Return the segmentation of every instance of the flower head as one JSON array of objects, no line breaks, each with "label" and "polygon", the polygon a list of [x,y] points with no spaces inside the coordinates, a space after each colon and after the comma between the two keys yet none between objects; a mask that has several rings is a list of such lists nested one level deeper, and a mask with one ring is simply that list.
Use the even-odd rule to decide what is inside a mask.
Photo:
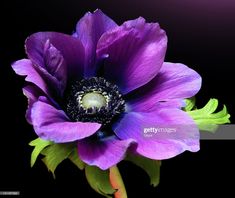
[{"label": "flower head", "polygon": [[[186,150],[193,151],[199,151],[199,131],[193,120],[181,109],[184,105],[184,99],[194,96],[199,90],[201,85],[200,75],[183,64],[164,62],[167,45],[167,36],[157,23],[148,23],[142,18],[128,21],[119,26],[99,10],[92,13],[87,13],[77,24],[75,33],[71,35],[53,32],[41,32],[31,35],[26,41],[26,51],[28,58],[15,62],[12,67],[18,75],[26,76],[27,86],[23,88],[23,92],[27,96],[29,104],[26,116],[29,123],[33,125],[35,132],[40,138],[58,143],[76,142],[79,156],[86,164],[98,166],[102,169],[106,169],[116,164],[124,158],[127,151],[136,153],[147,158],[160,160],[173,157]],[[145,138],[142,128],[151,126],[176,126],[176,133],[158,133],[155,137]]]}]

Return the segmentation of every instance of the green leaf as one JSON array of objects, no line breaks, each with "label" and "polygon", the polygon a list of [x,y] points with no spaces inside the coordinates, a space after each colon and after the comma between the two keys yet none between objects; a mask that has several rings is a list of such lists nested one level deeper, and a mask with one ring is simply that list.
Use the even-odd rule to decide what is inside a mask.
[{"label": "green leaf", "polygon": [[117,190],[114,194],[114,197],[117,198],[127,198],[127,195],[124,183],[123,182],[121,175],[117,166],[114,166],[109,169],[109,175],[111,184],[113,188]]},{"label": "green leaf", "polygon": [[184,108],[185,111],[191,111],[194,107],[195,109],[195,105],[196,99],[195,97],[191,97],[193,98],[185,99],[186,105]]},{"label": "green leaf", "polygon": [[160,169],[161,161],[153,160],[137,155],[127,155],[126,160],[131,162],[135,164],[146,171],[150,178],[150,184],[154,186],[155,187],[159,184],[160,178]]},{"label": "green leaf", "polygon": [[109,178],[109,170],[102,170],[97,167],[93,166],[86,166],[85,169],[85,173],[87,180],[90,185],[95,191],[108,198],[111,198],[114,193],[116,192],[111,185]]},{"label": "green leaf", "polygon": [[53,142],[44,140],[40,138],[38,138],[34,140],[29,143],[30,146],[34,146],[35,147],[33,151],[32,151],[30,164],[31,166],[32,167],[33,167],[35,163],[38,156],[43,149],[52,144],[53,144]]},{"label": "green leaf", "polygon": [[218,100],[216,99],[210,99],[206,105],[203,108],[199,109],[192,110],[187,112],[194,120],[198,126],[200,130],[203,130],[213,132],[216,130],[217,126],[217,125],[222,124],[230,123],[230,119],[229,121],[230,115],[228,112],[226,106],[224,105],[222,110],[218,112],[215,113],[216,110],[218,106]]},{"label": "green leaf", "polygon": [[42,160],[45,164],[47,166],[48,170],[52,172],[52,173],[55,178],[55,173],[54,175],[55,170],[60,163],[64,160],[69,157],[69,156],[72,152],[75,146],[75,145],[71,143],[69,144],[54,144],[48,147],[43,150],[42,150],[41,154],[45,155],[45,156]]},{"label": "green leaf", "polygon": [[71,161],[72,162],[81,170],[82,170],[86,167],[85,166],[84,162],[82,162],[78,155],[77,148],[78,147],[75,147],[68,157]]}]

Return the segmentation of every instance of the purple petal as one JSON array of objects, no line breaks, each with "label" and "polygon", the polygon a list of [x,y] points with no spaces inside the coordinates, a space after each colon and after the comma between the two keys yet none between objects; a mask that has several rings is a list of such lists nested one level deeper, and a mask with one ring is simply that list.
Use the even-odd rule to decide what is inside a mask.
[{"label": "purple petal", "polygon": [[97,10],[93,13],[89,13],[91,12],[86,13],[84,17],[80,19],[76,27],[76,32],[74,36],[79,38],[83,45],[85,49],[85,63],[84,74],[87,78],[88,77],[94,76],[96,68],[95,57],[96,59],[96,49],[97,43],[99,39],[102,35],[105,32],[117,26],[117,24],[100,10]]},{"label": "purple petal", "polygon": [[[158,160],[167,159],[175,156],[187,150],[194,152],[199,151],[199,130],[194,122],[186,113],[179,109],[175,109],[171,108],[168,109],[164,108],[159,108],[158,111],[146,113],[141,113],[135,112],[127,113],[120,121],[120,122],[114,125],[113,129],[117,136],[122,139],[128,139],[130,138],[135,139],[138,145],[135,152],[141,155],[149,158]],[[171,130],[171,133],[164,132],[152,133],[148,133],[144,130],[154,130],[159,129],[160,130]],[[146,136],[146,134],[149,135],[151,136]]]},{"label": "purple petal", "polygon": [[37,101],[39,97],[43,95],[43,94],[37,87],[32,85],[29,85],[25,87],[24,86],[23,91],[24,95],[27,97],[28,101],[28,107],[26,113],[26,120],[31,124],[32,124],[31,115],[31,109],[33,104]]},{"label": "purple petal", "polygon": [[33,85],[28,85],[24,87],[23,90],[24,95],[27,97],[28,101],[28,107],[26,113],[26,118],[29,123],[32,124],[31,116],[31,112],[33,104],[38,101],[39,97],[40,99],[40,100],[44,102],[49,104],[53,104],[53,106],[55,106],[59,108],[59,106],[51,97],[49,101],[45,96],[46,96],[37,86]]},{"label": "purple petal", "polygon": [[52,141],[58,143],[70,142],[85,138],[95,133],[101,126],[102,125],[97,123],[81,122],[71,122],[64,112],[43,101],[38,101],[33,104],[33,106],[31,110],[31,118],[34,129],[38,136],[42,138],[43,139]]},{"label": "purple petal", "polygon": [[34,84],[39,88],[47,95],[51,95],[49,89],[47,85],[43,79],[38,72],[37,72],[32,63],[29,59],[21,59],[23,60],[16,61],[12,66],[13,70],[17,73],[16,74],[23,76],[26,76],[26,78],[25,80]]},{"label": "purple petal", "polygon": [[[49,40],[47,40],[44,47],[44,64],[46,71],[43,71],[44,74],[48,76],[48,78],[54,79],[53,80],[53,86],[58,88],[56,89],[60,91],[60,95],[62,95],[66,87],[67,79],[67,66],[63,57],[60,51],[59,51],[51,44]],[[43,69],[44,68],[41,68],[41,72]]]},{"label": "purple petal", "polygon": [[113,29],[103,34],[98,43],[97,48],[97,55],[98,59],[108,53],[109,57],[105,62],[104,71],[104,77],[112,82],[116,83],[120,88],[124,94],[125,94],[145,84],[155,77],[161,67],[164,60],[165,53],[167,44],[167,38],[165,32],[161,29],[157,23],[146,23],[143,18],[138,18],[138,19],[125,22],[122,26]]},{"label": "purple petal", "polygon": [[[52,32],[39,32],[30,36],[26,41],[26,51],[29,57],[35,65],[39,67],[40,69],[43,68],[47,70],[49,74],[53,73],[57,70],[59,70],[57,78],[62,78],[62,71],[65,72],[66,70],[60,65],[63,65],[61,56],[63,56],[67,66],[67,70],[69,78],[77,79],[82,78],[84,69],[84,48],[79,40],[71,36],[60,33]],[[55,59],[48,62],[53,64],[51,65],[46,65],[45,58],[48,55],[52,56],[51,59]],[[59,65],[55,66],[55,64],[56,63]],[[59,57],[53,57],[54,55]]]},{"label": "purple petal", "polygon": [[156,107],[157,102],[161,101],[168,102],[174,100],[175,104],[175,107],[182,107],[182,103],[183,99],[192,97],[200,90],[201,86],[201,78],[199,74],[185,65],[177,63],[164,63],[160,71],[156,77],[149,83],[130,94],[133,99],[129,99],[129,104],[131,109],[135,111],[151,111],[151,109]]},{"label": "purple petal", "polygon": [[105,170],[116,164],[122,160],[125,156],[125,154],[127,150],[132,143],[134,143],[134,141],[130,139],[124,140],[120,140],[113,136],[107,139],[94,141],[88,138],[78,141],[78,153],[81,159],[82,160],[89,165],[93,165],[97,166],[103,170]]}]

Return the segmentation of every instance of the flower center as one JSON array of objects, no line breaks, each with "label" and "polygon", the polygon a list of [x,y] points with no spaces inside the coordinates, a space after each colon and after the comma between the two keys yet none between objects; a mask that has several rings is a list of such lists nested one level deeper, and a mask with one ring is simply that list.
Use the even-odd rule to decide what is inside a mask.
[{"label": "flower center", "polygon": [[88,79],[84,79],[80,81],[75,82],[66,93],[66,101],[65,106],[67,115],[74,121],[91,122],[97,122],[105,125],[111,122],[112,119],[120,114],[125,111],[125,102],[122,97],[122,95],[119,90],[117,86],[107,81],[103,78],[99,77],[93,77]]},{"label": "flower center", "polygon": [[105,97],[102,94],[94,92],[92,92],[85,94],[82,98],[81,102],[82,106],[86,109],[93,108],[98,108],[98,109],[102,107],[105,107],[107,104]]}]

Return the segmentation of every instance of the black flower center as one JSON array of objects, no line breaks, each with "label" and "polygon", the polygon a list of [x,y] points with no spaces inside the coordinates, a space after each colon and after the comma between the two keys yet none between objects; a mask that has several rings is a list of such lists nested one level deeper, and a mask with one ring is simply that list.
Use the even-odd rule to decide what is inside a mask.
[{"label": "black flower center", "polygon": [[122,95],[119,90],[117,86],[107,81],[103,78],[99,77],[91,77],[93,78],[85,79],[81,80],[74,83],[72,85],[66,94],[66,104],[65,106],[67,115],[74,121],[91,122],[97,122],[105,125],[111,122],[112,119],[120,114],[125,111],[125,102],[122,97]]}]

